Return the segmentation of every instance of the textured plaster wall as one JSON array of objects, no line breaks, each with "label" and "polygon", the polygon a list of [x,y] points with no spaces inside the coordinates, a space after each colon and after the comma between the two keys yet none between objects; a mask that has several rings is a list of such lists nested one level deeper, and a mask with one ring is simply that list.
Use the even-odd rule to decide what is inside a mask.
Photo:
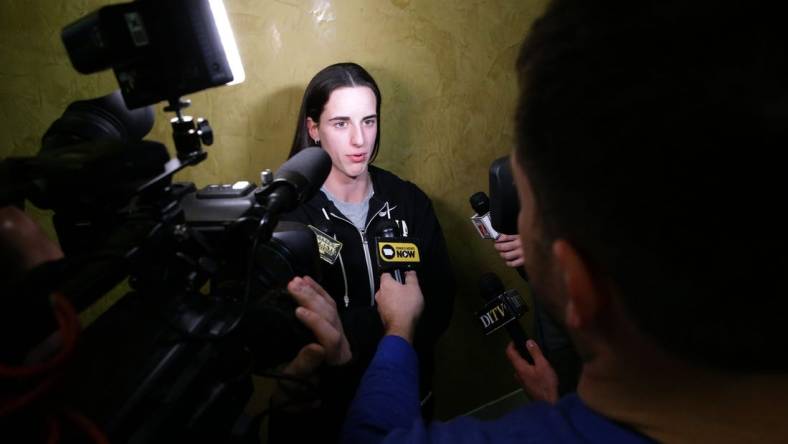
[{"label": "textured plaster wall", "polygon": [[[513,66],[519,45],[533,18],[541,12],[545,0],[386,0],[289,0],[285,1],[225,0],[247,74],[246,83],[192,94],[193,105],[186,114],[208,117],[215,131],[215,144],[208,148],[208,160],[176,177],[202,185],[244,179],[259,182],[259,170],[278,167],[287,157],[303,88],[313,74],[326,65],[340,61],[354,61],[366,67],[379,82],[383,94],[381,151],[376,163],[418,184],[432,199],[446,235],[460,287],[451,327],[440,343],[436,389],[437,417],[447,419],[516,389],[503,353],[506,337],[482,338],[471,314],[481,305],[476,283],[482,271],[497,271],[507,285],[525,291],[516,274],[504,268],[489,243],[478,238],[468,220],[470,209],[467,198],[475,191],[487,191],[487,170],[491,160],[509,153],[513,139],[513,114],[516,86]],[[72,69],[58,36],[63,26],[107,3],[99,0],[1,0],[0,5],[0,156],[35,154],[44,131],[72,100],[104,95],[117,87],[111,71],[83,77]],[[158,106],[156,126],[148,138],[165,142],[172,148],[168,119]],[[48,214],[35,212],[43,221]]]}]

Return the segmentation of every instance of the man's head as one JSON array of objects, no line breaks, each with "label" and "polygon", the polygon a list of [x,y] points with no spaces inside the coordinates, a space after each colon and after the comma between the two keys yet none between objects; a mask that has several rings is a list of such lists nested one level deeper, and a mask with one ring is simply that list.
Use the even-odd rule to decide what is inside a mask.
[{"label": "man's head", "polygon": [[788,224],[782,208],[788,188],[781,155],[788,145],[788,34],[778,12],[765,2],[605,1],[555,0],[529,33],[518,60],[521,94],[517,115],[518,147],[514,156],[524,212],[531,208],[533,215],[521,215],[520,227],[530,271],[538,291],[557,316],[564,319],[568,298],[559,265],[568,251],[575,254],[591,278],[591,286],[602,295],[620,301],[632,323],[670,353],[696,363],[733,370],[788,368],[784,350],[788,335],[781,326],[788,311],[788,296],[784,282],[788,273]]}]

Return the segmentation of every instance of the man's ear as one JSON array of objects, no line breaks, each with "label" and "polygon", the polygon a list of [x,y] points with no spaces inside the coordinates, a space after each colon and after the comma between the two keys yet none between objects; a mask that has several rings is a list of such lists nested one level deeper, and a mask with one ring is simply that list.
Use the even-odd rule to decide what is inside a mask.
[{"label": "man's ear", "polygon": [[564,288],[567,301],[565,308],[565,324],[574,329],[581,329],[591,325],[607,304],[608,298],[595,283],[594,277],[587,262],[567,240],[559,239],[552,244],[553,258],[556,272]]},{"label": "man's ear", "polygon": [[318,125],[311,117],[307,117],[306,122],[306,124],[309,135],[313,140],[318,141],[320,140],[318,129]]}]

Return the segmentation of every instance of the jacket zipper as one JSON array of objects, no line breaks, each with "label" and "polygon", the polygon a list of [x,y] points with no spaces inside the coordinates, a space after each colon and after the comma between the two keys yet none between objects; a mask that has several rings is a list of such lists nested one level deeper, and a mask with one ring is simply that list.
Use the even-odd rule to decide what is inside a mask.
[{"label": "jacket zipper", "polygon": [[[351,222],[344,218],[337,215],[332,212],[330,215],[349,224],[357,230],[361,238],[364,252],[370,289],[370,306],[374,306],[375,301],[374,278],[372,268],[372,263],[368,247],[368,242],[365,234],[370,224],[388,204],[387,201],[380,209],[375,212],[373,216],[366,225],[364,231],[360,230]],[[346,305],[349,304],[349,299],[346,300]],[[346,288],[347,290],[347,283]]]},{"label": "jacket zipper", "polygon": [[367,268],[370,287],[370,305],[373,306],[374,304],[374,277],[372,273],[372,267],[371,258],[368,249],[368,242],[364,231],[359,230],[359,233],[361,236],[364,249],[365,257]]},{"label": "jacket zipper", "polygon": [[[349,298],[349,289],[348,287],[346,271],[341,254],[339,254],[339,260],[343,278],[344,288],[345,289],[344,294],[343,301],[346,308],[349,306],[350,299]],[[336,240],[336,236],[335,237]]]}]

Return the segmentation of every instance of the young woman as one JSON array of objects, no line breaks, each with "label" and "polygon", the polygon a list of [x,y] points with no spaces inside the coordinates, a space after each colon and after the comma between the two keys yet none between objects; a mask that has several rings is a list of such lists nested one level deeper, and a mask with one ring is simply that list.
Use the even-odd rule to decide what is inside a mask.
[{"label": "young woman", "polygon": [[320,239],[323,270],[321,284],[334,299],[353,357],[349,363],[339,367],[325,367],[318,373],[322,394],[322,411],[315,415],[326,427],[314,427],[323,438],[336,436],[327,429],[338,432],[346,409],[382,335],[382,326],[375,304],[375,294],[379,286],[380,277],[374,245],[382,224],[395,224],[398,234],[417,241],[421,261],[417,268],[418,278],[425,300],[425,308],[414,342],[421,362],[422,404],[428,414],[435,342],[448,326],[452,311],[455,284],[443,235],[429,198],[415,185],[371,164],[379,151],[381,119],[381,93],[375,81],[365,69],[355,63],[339,63],[325,68],[315,75],[305,90],[290,156],[309,146],[320,146],[331,156],[332,168],[318,195],[283,218],[308,224]]}]

